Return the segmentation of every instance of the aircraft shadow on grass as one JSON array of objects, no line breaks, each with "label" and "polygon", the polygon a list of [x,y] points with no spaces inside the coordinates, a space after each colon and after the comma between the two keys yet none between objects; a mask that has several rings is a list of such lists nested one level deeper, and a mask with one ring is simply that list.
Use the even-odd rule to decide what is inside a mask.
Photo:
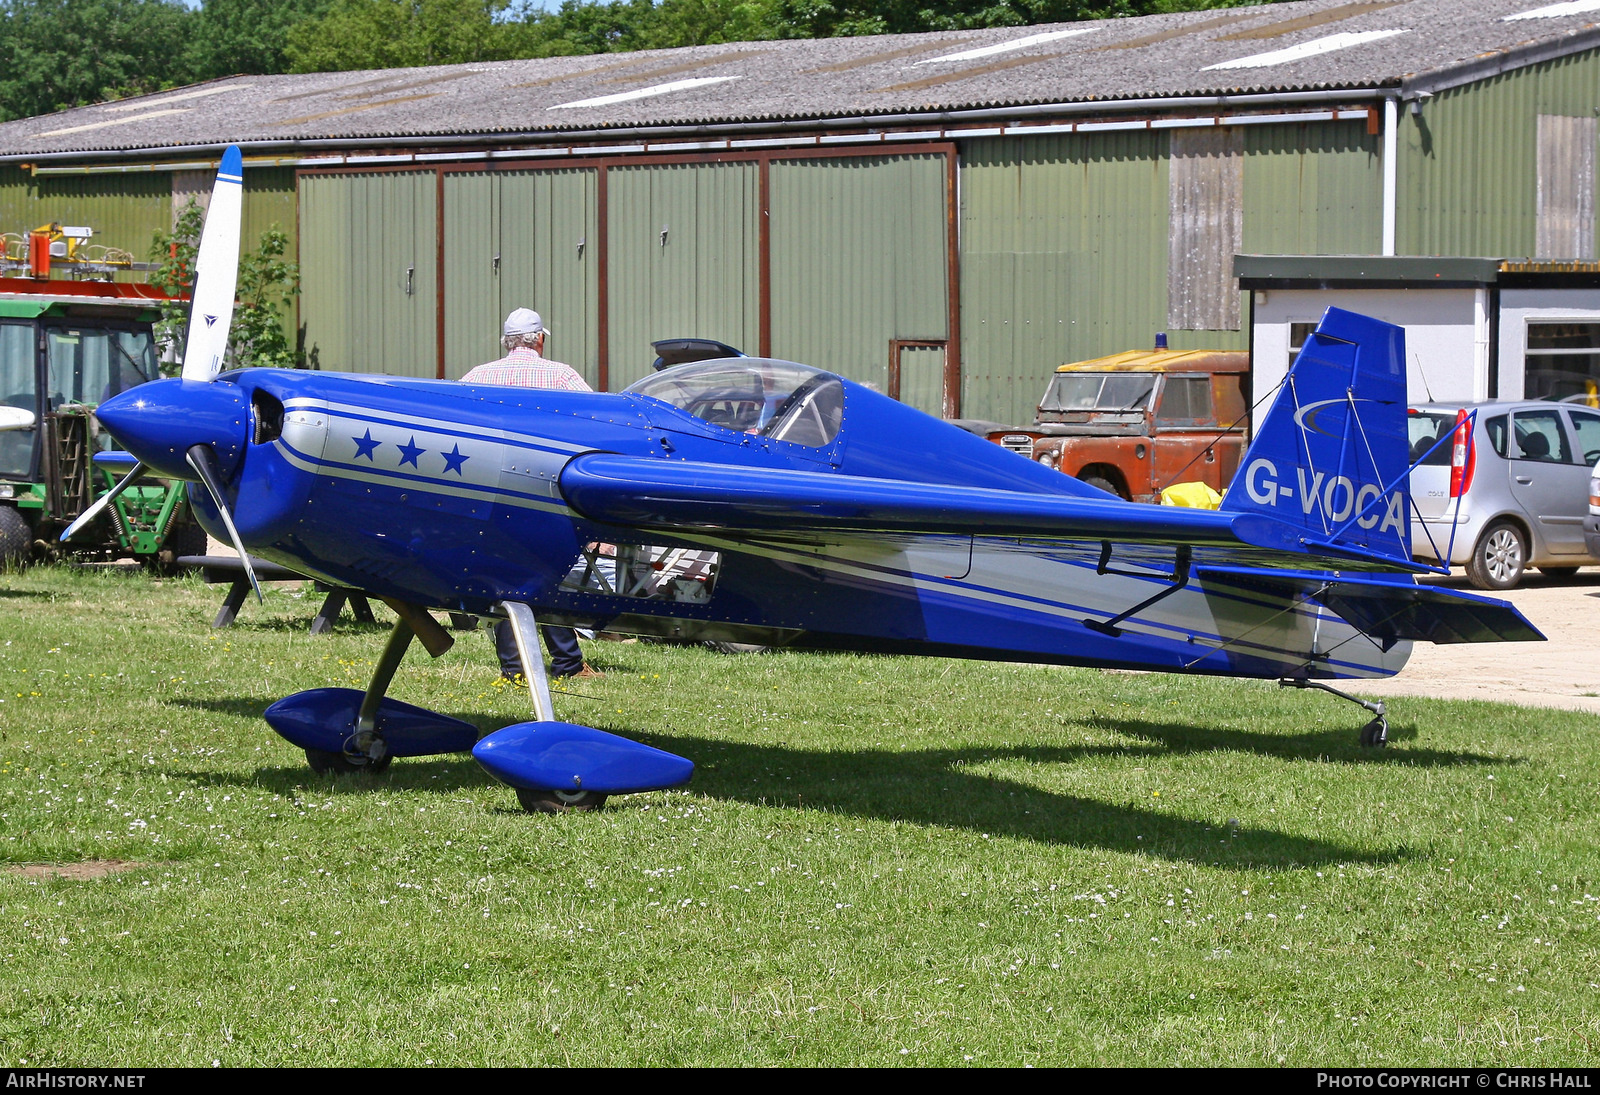
[{"label": "aircraft shadow on grass", "polygon": [[[1359,749],[1337,730],[1287,737],[1133,720],[1104,720],[1098,725],[1144,740],[1141,744],[983,747],[897,751],[889,749],[823,750],[712,739],[675,733],[638,736],[647,743],[697,759],[693,790],[710,797],[769,807],[818,810],[850,817],[904,822],[1049,844],[1102,849],[1239,869],[1291,869],[1337,863],[1388,863],[1411,856],[1403,846],[1378,851],[1266,828],[1176,817],[1133,801],[1118,803],[1046,790],[978,767],[1013,762],[1042,766],[1070,764],[1099,757],[1137,757],[1233,750],[1288,760],[1324,760],[1331,763],[1450,765],[1504,764],[1497,758],[1430,750],[1383,753]],[[259,787],[294,798],[316,780],[319,793],[366,794],[378,789],[444,791],[492,786],[492,779],[464,756],[401,760],[380,777],[360,776],[323,781],[300,766],[264,766],[251,773],[179,772],[173,774],[200,784]],[[170,700],[177,705],[258,718],[261,700]]]},{"label": "aircraft shadow on grass", "polygon": [[[1096,728],[1107,729],[1160,746],[1152,751],[1176,754],[1223,752],[1241,752],[1285,760],[1367,765],[1396,764],[1421,767],[1507,766],[1521,761],[1471,752],[1458,752],[1427,748],[1407,748],[1403,750],[1375,750],[1352,743],[1348,730],[1342,727],[1286,736],[1187,724],[1099,718],[1089,724]],[[1389,742],[1415,741],[1420,734],[1414,724],[1390,725]]]}]

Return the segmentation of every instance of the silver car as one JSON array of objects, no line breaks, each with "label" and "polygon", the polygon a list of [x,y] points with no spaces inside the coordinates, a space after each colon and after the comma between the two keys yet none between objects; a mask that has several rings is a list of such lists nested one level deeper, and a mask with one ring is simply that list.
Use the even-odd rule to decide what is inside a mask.
[{"label": "silver car", "polygon": [[[1473,404],[1431,403],[1411,407],[1408,419],[1412,461],[1424,461],[1410,476],[1413,502],[1412,554],[1420,560],[1464,565],[1470,582],[1479,589],[1502,590],[1517,586],[1527,565],[1537,566],[1545,575],[1568,576],[1580,566],[1600,562],[1585,542],[1584,522],[1588,511],[1590,470],[1600,459],[1600,410],[1545,401],[1491,402]],[[1471,461],[1458,472],[1452,465],[1453,442],[1447,437],[1456,427],[1459,411],[1477,411]],[[1452,498],[1452,473],[1464,481],[1461,498]],[[1424,459],[1424,455],[1441,437],[1447,440]]]}]

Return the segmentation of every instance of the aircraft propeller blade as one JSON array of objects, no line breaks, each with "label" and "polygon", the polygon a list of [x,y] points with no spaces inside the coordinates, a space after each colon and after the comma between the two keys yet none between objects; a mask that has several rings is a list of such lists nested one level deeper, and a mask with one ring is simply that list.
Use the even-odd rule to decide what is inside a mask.
[{"label": "aircraft propeller blade", "polygon": [[223,154],[207,212],[196,258],[182,379],[210,383],[221,370],[228,346],[228,337],[234,308],[240,245],[240,228],[242,209],[242,156],[237,146],[229,146]]},{"label": "aircraft propeller blade", "polygon": [[113,503],[117,497],[138,480],[145,475],[148,469],[143,463],[135,463],[134,467],[106,493],[101,496],[65,529],[59,537],[60,542],[67,542],[91,523]]},{"label": "aircraft propeller blade", "polygon": [[186,462],[194,470],[218,509],[259,603],[264,599],[247,551],[234,523],[222,486],[222,481],[217,469],[215,455],[209,446],[202,444],[195,444],[186,451]]}]

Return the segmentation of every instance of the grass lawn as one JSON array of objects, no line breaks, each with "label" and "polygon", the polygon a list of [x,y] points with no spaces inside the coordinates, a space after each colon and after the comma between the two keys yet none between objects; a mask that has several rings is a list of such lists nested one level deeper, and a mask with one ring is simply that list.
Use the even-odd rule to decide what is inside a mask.
[{"label": "grass lawn", "polygon": [[[1364,752],[1355,743],[1365,713],[1331,698],[1258,683],[964,662],[785,653],[735,656],[658,645],[595,643],[587,651],[608,676],[556,697],[558,714],[686,754],[700,765],[688,790],[618,798],[596,815],[529,816],[467,757],[397,761],[385,776],[319,777],[259,719],[269,701],[305,687],[364,684],[384,633],[345,622],[334,637],[307,634],[317,595],[275,591],[222,633],[208,628],[221,593],[191,580],[157,584],[137,572],[54,569],[0,576],[0,894],[0,1065],[531,1064],[1594,1064],[1600,1060],[1600,755],[1592,716],[1463,702],[1393,700],[1390,749]],[[489,634],[475,633],[437,662],[414,646],[392,694],[493,728],[527,718],[527,696],[499,687]],[[95,859],[138,864],[108,877],[76,880],[20,873],[20,865]]]}]

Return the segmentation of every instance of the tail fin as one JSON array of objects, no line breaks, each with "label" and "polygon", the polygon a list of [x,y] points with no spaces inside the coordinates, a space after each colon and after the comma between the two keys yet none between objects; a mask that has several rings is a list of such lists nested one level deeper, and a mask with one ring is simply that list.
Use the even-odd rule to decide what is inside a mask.
[{"label": "tail fin", "polygon": [[1262,514],[1305,530],[1301,539],[1309,547],[1339,554],[1386,557],[1410,563],[1410,528],[1406,475],[1408,468],[1404,331],[1395,325],[1332,307],[1307,339],[1268,414],[1261,421],[1221,509]]}]

